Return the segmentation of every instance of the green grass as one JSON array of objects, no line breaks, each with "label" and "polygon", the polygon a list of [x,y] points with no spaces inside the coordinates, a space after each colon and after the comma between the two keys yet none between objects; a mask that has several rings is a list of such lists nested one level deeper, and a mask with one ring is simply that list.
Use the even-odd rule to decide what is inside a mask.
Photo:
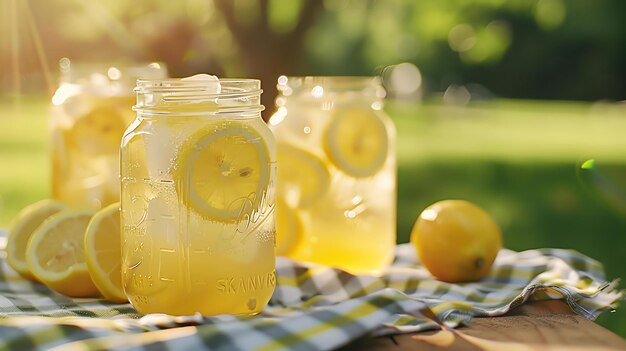
[{"label": "green grass", "polygon": [[[443,199],[460,198],[477,203],[493,215],[502,228],[506,247],[517,250],[545,247],[554,247],[575,249],[602,262],[609,278],[626,277],[626,139],[623,135],[626,128],[626,107],[577,103],[545,103],[529,101],[495,101],[474,105],[470,108],[445,107],[433,104],[419,105],[392,105],[387,108],[398,130],[398,242],[407,242],[413,224],[420,211],[430,204]],[[614,313],[604,313],[597,322],[626,337],[626,306]],[[595,161],[592,169],[581,169],[582,164],[590,158]]]},{"label": "green grass", "polygon": [[[475,202],[491,212],[503,229],[505,244],[509,249],[520,250],[541,247],[574,248],[604,263],[609,278],[626,277],[626,138],[622,136],[626,130],[626,108],[613,105],[596,105],[577,103],[496,100],[474,104],[470,108],[446,107],[435,104],[392,104],[387,109],[398,129],[398,242],[406,242],[414,221],[425,206],[442,199],[463,198]],[[47,102],[41,98],[23,98],[19,114],[8,100],[0,100],[0,227],[5,227],[19,209],[35,200],[49,196],[49,168],[47,118]],[[618,309],[617,313],[606,313],[600,317],[599,323],[626,337],[626,309]],[[583,161],[595,159],[595,168],[581,169]]]},{"label": "green grass", "polygon": [[48,105],[46,100],[42,98],[21,98],[19,106],[15,105],[12,100],[0,100],[0,228],[6,226],[19,209],[39,199],[49,196],[50,161],[48,153],[49,136],[47,127],[48,123]]}]

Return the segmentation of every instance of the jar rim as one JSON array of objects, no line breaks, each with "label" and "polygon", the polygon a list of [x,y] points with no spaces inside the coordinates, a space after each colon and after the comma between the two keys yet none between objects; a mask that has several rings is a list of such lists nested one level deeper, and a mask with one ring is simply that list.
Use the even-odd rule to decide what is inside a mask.
[{"label": "jar rim", "polygon": [[162,79],[167,76],[167,69],[165,64],[161,62],[139,61],[113,61],[109,62],[103,61],[87,61],[73,60],[66,57],[59,60],[59,70],[63,78],[70,79],[76,79],[87,78],[93,74],[101,74],[111,81],[115,81],[123,79],[128,81],[129,77],[133,82],[138,78],[143,76],[150,79]]},{"label": "jar rim", "polygon": [[[143,84],[141,85],[153,83],[181,83],[191,85],[198,83],[207,82],[214,82],[214,80],[206,79],[182,80],[185,78],[179,78],[172,77],[168,78],[141,78],[137,79],[137,85]],[[260,87],[260,80],[252,78],[220,78],[217,80],[221,83],[226,83],[230,85],[242,84],[249,83],[257,83]]]},{"label": "jar rim", "polygon": [[278,89],[288,86],[295,87],[310,87],[319,85],[333,89],[359,89],[368,87],[381,85],[383,80],[378,76],[289,76],[281,75],[277,80],[277,85]]},{"label": "jar rim", "polygon": [[[257,113],[264,109],[260,102],[260,97],[262,92],[260,80],[248,78],[200,79],[186,80],[180,78],[151,79],[138,79],[134,90],[138,96],[137,104],[134,108],[137,112],[164,113],[171,113],[177,109],[181,109],[181,105],[174,106],[169,104],[181,104],[191,106],[195,104],[207,103],[218,105],[218,110],[209,114]],[[206,112],[198,112],[203,115]]]},{"label": "jar rim", "polygon": [[170,99],[183,98],[194,98],[204,100],[218,98],[240,98],[260,95],[263,91],[261,88],[261,81],[257,79],[241,78],[219,78],[220,92],[214,92],[215,80],[206,79],[184,80],[180,78],[138,78],[136,84],[134,91],[138,94],[147,93],[173,93],[174,95],[169,97]]},{"label": "jar rim", "polygon": [[279,104],[278,99],[291,96],[298,96],[300,100],[313,102],[320,101],[324,102],[331,101],[338,101],[338,99],[352,99],[356,96],[360,96],[365,98],[382,99],[386,96],[386,92],[383,86],[381,76],[286,76],[282,75],[278,79],[276,87],[280,94],[277,98],[277,104]]}]

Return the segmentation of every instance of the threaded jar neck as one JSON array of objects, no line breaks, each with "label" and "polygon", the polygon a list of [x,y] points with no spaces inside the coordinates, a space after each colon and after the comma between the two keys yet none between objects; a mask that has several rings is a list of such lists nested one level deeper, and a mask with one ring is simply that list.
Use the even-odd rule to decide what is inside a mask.
[{"label": "threaded jar neck", "polygon": [[246,117],[259,116],[264,107],[261,103],[260,97],[262,92],[260,80],[252,79],[184,80],[176,78],[168,79],[138,79],[135,91],[137,95],[137,103],[134,108],[139,114],[155,116],[160,115],[183,115],[187,116],[194,115],[198,116],[207,115],[225,115]]},{"label": "threaded jar neck", "polygon": [[386,91],[383,87],[379,77],[357,76],[318,76],[294,77],[280,76],[278,80],[277,88],[280,94],[275,101],[278,107],[285,105],[288,100],[298,100],[298,103],[306,103],[327,105],[342,104],[362,103],[364,102],[373,103],[378,102],[382,107],[382,101],[386,95]]}]

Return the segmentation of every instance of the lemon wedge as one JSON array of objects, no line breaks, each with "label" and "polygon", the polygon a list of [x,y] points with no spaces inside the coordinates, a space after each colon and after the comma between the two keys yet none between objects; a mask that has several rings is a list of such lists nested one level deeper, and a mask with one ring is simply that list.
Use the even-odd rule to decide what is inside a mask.
[{"label": "lemon wedge", "polygon": [[50,216],[66,208],[62,203],[49,199],[45,199],[37,202],[26,207],[19,212],[11,224],[8,235],[6,251],[7,251],[7,260],[9,265],[22,276],[30,280],[36,281],[35,277],[28,268],[26,260],[26,249],[28,241],[35,230]]},{"label": "lemon wedge", "polygon": [[257,208],[269,185],[271,160],[270,152],[264,138],[251,126],[237,122],[224,122],[200,130],[187,139],[180,149],[178,156],[178,166],[173,173],[179,194],[185,204],[207,219],[220,222],[234,222],[249,216],[253,209]]},{"label": "lemon wedge", "polygon": [[90,276],[100,293],[107,299],[114,302],[126,302],[127,300],[123,290],[121,276],[121,255],[120,222],[120,202],[109,205],[97,212],[91,219],[86,230],[84,241],[85,260],[87,265]]},{"label": "lemon wedge", "polygon": [[301,220],[297,212],[289,207],[283,200],[277,200],[276,205],[276,254],[282,256],[288,256],[296,250],[303,238],[303,228]]},{"label": "lemon wedge", "polygon": [[312,204],[326,192],[330,182],[330,175],[327,168],[323,162],[313,154],[285,143],[278,144],[278,168],[277,172],[278,176],[278,193],[290,206],[295,207],[306,208]]},{"label": "lemon wedge", "polygon": [[349,175],[356,177],[366,177],[374,175],[384,164],[387,158],[388,148],[388,137],[386,127],[382,119],[370,110],[366,109],[337,110],[324,135],[324,148],[328,157],[337,168]]},{"label": "lemon wedge", "polygon": [[26,253],[26,260],[30,271],[44,284],[62,294],[74,297],[96,296],[98,292],[90,277],[84,258],[84,237],[87,226],[94,212],[90,210],[64,210],[52,216],[35,230],[28,242]]}]

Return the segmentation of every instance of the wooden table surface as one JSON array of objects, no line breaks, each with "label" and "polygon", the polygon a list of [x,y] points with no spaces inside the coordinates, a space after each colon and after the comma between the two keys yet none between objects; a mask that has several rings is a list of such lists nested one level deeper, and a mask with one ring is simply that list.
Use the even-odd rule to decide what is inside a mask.
[{"label": "wooden table surface", "polygon": [[526,304],[504,316],[485,318],[486,317],[474,318],[468,326],[461,327],[453,331],[432,331],[415,334],[406,334],[375,338],[361,339],[341,349],[343,350],[460,350],[488,350],[519,351],[542,350],[548,351],[557,350],[577,351],[590,350],[626,350],[626,340],[610,331],[574,313],[564,302],[553,300]]}]

